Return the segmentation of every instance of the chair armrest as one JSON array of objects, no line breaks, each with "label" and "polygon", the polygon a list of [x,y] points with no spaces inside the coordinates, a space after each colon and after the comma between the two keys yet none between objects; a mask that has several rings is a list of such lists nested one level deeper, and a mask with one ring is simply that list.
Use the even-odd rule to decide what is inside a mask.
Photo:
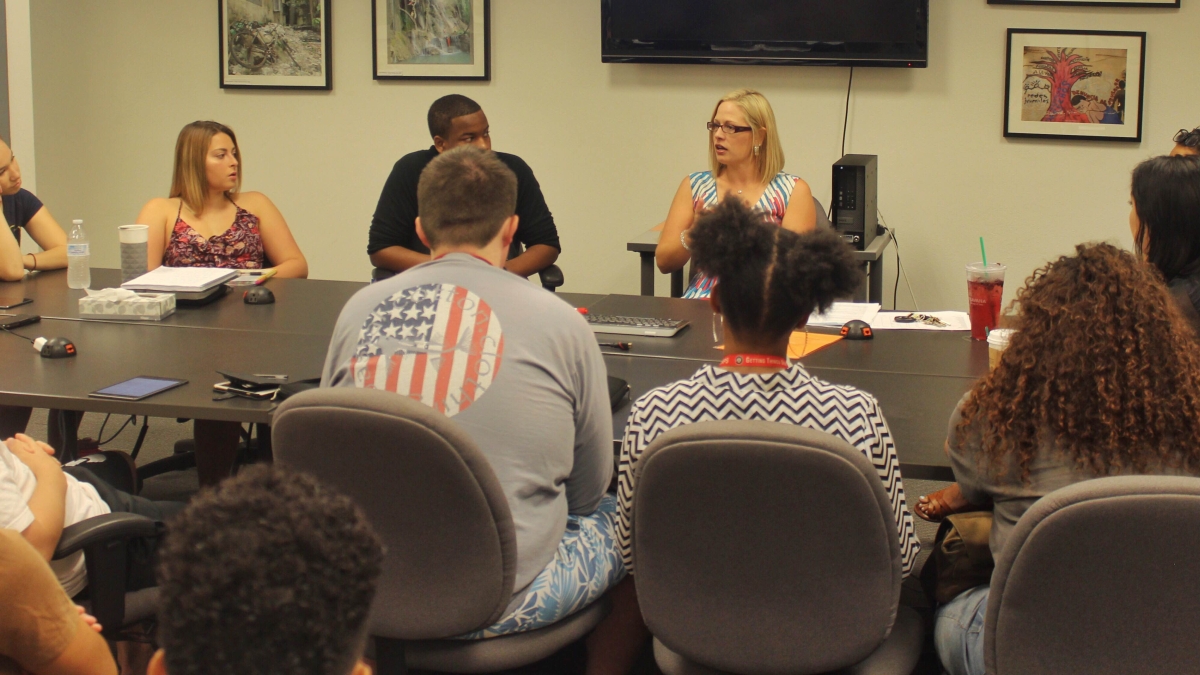
[{"label": "chair armrest", "polygon": [[372,269],[371,280],[373,282],[381,281],[391,277],[396,274],[394,271],[377,267]]},{"label": "chair armrest", "polygon": [[52,559],[61,559],[92,546],[116,540],[125,540],[133,538],[157,536],[162,530],[162,524],[145,516],[129,513],[111,513],[90,518],[64,528]]},{"label": "chair armrest", "polygon": [[562,271],[556,264],[552,264],[538,272],[540,280],[542,286],[548,290],[553,290],[560,287],[564,284],[564,276]]}]

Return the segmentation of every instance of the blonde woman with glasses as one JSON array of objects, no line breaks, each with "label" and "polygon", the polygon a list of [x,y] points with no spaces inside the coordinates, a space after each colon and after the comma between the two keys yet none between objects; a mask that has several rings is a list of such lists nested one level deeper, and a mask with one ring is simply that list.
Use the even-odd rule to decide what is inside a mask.
[{"label": "blonde woman with glasses", "polygon": [[[683,180],[672,203],[656,252],[656,262],[661,272],[670,273],[681,269],[690,259],[688,231],[696,221],[697,215],[714,207],[727,196],[733,195],[777,225],[797,233],[804,233],[816,229],[816,214],[810,186],[801,178],[784,172],[784,157],[772,108],[766,98],[757,91],[743,89],[729,93],[719,101],[708,124],[710,169],[692,174]],[[683,298],[707,298],[716,279],[700,272],[692,281]]]},{"label": "blonde woman with glasses", "polygon": [[258,269],[273,267],[280,278],[307,278],[308,266],[282,215],[269,198],[258,192],[241,192],[242,160],[234,132],[227,126],[212,121],[196,121],[184,127],[177,140],[170,198],[153,198],[143,208],[136,222],[150,226],[148,248],[148,270],[160,267],[213,267],[237,269]]}]

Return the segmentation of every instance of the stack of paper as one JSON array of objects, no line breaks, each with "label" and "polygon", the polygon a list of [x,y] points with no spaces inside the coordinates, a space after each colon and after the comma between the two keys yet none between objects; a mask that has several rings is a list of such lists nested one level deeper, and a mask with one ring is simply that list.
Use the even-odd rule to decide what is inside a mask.
[{"label": "stack of paper", "polygon": [[179,267],[169,267],[163,266],[122,284],[122,288],[149,291],[179,293],[201,293],[214,288],[237,276],[237,270],[217,268]]},{"label": "stack of paper", "polygon": [[840,327],[852,320],[861,320],[869,324],[873,322],[881,307],[880,303],[859,303],[837,302],[825,313],[811,316],[807,324],[811,326],[821,326]]}]

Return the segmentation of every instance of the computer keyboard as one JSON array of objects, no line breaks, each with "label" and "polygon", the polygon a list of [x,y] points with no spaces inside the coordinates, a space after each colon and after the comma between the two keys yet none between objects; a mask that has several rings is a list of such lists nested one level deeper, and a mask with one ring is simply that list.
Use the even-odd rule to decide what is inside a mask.
[{"label": "computer keyboard", "polygon": [[594,332],[601,333],[664,337],[672,337],[689,323],[683,320],[592,314],[587,314],[583,316]]}]

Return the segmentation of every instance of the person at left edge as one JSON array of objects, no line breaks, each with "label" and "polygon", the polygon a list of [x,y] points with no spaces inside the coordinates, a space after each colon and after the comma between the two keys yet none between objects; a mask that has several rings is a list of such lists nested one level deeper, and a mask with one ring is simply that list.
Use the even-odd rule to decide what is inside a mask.
[{"label": "person at left edge", "polygon": [[[439,154],[459,146],[471,145],[487,151],[492,149],[489,121],[477,102],[462,95],[453,94],[435,100],[428,113],[428,127],[434,143],[429,149],[410,153],[397,161],[383,189],[370,227],[368,249],[371,262],[376,267],[398,272],[430,260],[430,252],[417,235],[415,222],[418,215],[418,184],[422,171]],[[520,276],[527,277],[541,271],[556,261],[562,251],[555,223],[534,173],[525,161],[515,155],[497,152],[496,156],[517,176],[518,188],[516,214],[519,219],[514,241],[504,268]]]},{"label": "person at left edge", "polygon": [[[8,227],[0,229],[0,281],[17,281],[23,278],[25,271],[61,269],[66,266],[67,235],[40,200],[31,192],[23,188],[20,166],[14,153],[6,143],[0,140],[0,198],[3,202],[3,214]],[[39,253],[20,253],[21,229],[26,230],[43,251]]]}]

